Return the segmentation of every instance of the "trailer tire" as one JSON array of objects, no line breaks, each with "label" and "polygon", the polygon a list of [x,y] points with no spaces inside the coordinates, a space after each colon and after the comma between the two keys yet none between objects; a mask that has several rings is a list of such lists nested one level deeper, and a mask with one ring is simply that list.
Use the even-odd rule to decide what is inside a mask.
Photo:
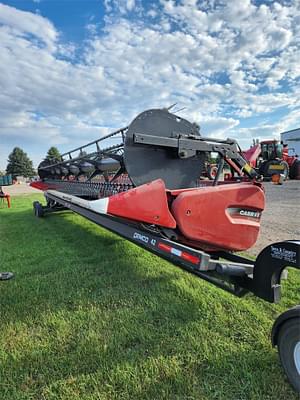
[{"label": "trailer tire", "polygon": [[42,204],[37,201],[36,200],[33,204],[34,213],[37,218],[39,218],[43,217],[44,213],[43,207]]},{"label": "trailer tire", "polygon": [[283,323],[279,330],[278,335],[278,349],[281,363],[290,382],[292,386],[293,386],[297,393],[300,393],[300,317],[295,317],[297,318],[292,318]]}]

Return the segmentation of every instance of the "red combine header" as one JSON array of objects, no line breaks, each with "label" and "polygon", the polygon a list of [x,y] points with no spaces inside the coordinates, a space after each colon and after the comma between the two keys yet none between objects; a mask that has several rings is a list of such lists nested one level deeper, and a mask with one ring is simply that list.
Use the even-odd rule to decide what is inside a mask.
[{"label": "red combine header", "polygon": [[[34,201],[35,216],[40,217],[48,213],[69,209],[157,255],[239,297],[249,292],[269,302],[277,302],[280,298],[280,279],[282,270],[289,265],[300,269],[300,241],[289,241],[272,244],[264,249],[255,261],[233,253],[246,250],[255,244],[259,234],[261,215],[265,206],[265,198],[259,174],[243,155],[236,141],[231,139],[223,140],[201,137],[198,126],[165,110],[146,110],[136,117],[129,126],[118,130],[102,138],[63,154],[60,159],[43,161],[38,170],[41,180],[31,184],[45,192],[46,206]],[[291,317],[300,319],[300,312],[289,311],[273,327],[273,344],[278,345],[283,364],[292,384],[299,391],[300,373],[296,363],[300,362],[300,337],[291,337],[290,341],[281,342],[282,331],[289,333]],[[201,180],[208,154],[218,152],[218,171],[213,181]],[[220,182],[220,175],[225,162],[240,177],[238,182]]]}]

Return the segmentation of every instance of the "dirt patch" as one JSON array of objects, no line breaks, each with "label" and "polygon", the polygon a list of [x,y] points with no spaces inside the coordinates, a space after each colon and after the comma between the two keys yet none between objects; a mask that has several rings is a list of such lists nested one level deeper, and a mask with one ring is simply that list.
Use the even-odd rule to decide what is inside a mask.
[{"label": "dirt patch", "polygon": [[9,186],[4,186],[2,187],[3,191],[13,197],[14,196],[22,195],[26,194],[41,193],[41,191],[31,187],[29,184],[23,183],[19,183],[21,184],[16,184]]}]

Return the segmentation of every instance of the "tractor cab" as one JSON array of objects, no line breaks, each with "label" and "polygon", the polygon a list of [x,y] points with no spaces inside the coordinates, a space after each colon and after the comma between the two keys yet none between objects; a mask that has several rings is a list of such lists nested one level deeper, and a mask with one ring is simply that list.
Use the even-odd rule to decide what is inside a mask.
[{"label": "tractor cab", "polygon": [[282,159],[283,155],[283,145],[276,140],[267,140],[269,141],[265,141],[261,142],[261,156],[263,161],[267,161],[277,159]]}]

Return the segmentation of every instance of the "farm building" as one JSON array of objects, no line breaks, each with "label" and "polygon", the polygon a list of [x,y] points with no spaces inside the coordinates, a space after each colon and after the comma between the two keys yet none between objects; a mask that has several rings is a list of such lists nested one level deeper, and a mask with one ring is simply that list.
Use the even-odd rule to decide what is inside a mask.
[{"label": "farm building", "polygon": [[292,130],[284,132],[280,133],[281,139],[285,145],[286,144],[287,144],[289,149],[294,149],[296,154],[300,155],[300,128]]}]

